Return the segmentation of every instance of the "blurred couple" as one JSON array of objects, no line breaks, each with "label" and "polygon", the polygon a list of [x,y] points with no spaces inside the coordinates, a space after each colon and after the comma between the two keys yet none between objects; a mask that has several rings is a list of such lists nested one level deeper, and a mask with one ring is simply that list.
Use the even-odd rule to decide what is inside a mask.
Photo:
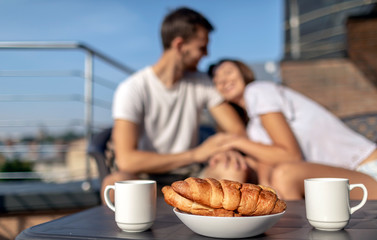
[{"label": "blurred couple", "polygon": [[[335,117],[315,102],[288,88],[269,81],[256,81],[252,70],[240,60],[223,59],[209,67],[208,74],[197,71],[197,66],[202,57],[206,56],[209,36],[214,27],[202,14],[190,8],[178,8],[166,15],[161,25],[162,55],[155,64],[145,67],[128,78],[119,85],[114,95],[113,108],[114,123],[112,137],[115,149],[117,171],[106,177],[102,184],[103,188],[119,180],[146,178],[158,179],[167,175],[174,175],[181,179],[191,176],[204,178],[208,177],[267,185],[275,189],[281,198],[288,200],[302,199],[304,192],[304,179],[312,177],[339,177],[348,178],[352,182],[362,183],[368,188],[369,198],[377,199],[377,171],[369,171],[377,166],[377,152],[375,144],[347,128]],[[199,145],[200,114],[207,108],[216,123],[218,132]],[[351,198],[361,198],[356,191],[352,191]]]}]

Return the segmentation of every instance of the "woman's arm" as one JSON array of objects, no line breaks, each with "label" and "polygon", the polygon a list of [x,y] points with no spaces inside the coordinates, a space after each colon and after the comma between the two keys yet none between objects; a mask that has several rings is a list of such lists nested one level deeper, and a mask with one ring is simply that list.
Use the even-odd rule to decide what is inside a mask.
[{"label": "woman's arm", "polygon": [[240,136],[247,136],[244,124],[243,124],[241,119],[237,113],[229,103],[224,102],[210,109],[210,112],[214,119],[215,119],[216,123],[220,129],[221,130],[228,133],[236,134]]},{"label": "woman's arm", "polygon": [[247,138],[241,138],[241,137],[234,141],[228,143],[226,144],[252,157],[258,161],[268,164],[276,164],[284,162],[290,162],[301,161],[303,158],[300,149],[299,145],[289,125],[284,116],[280,111],[275,113],[270,113],[264,114],[260,116],[262,125],[265,129],[269,135],[272,141],[272,145],[267,145],[254,142]]}]

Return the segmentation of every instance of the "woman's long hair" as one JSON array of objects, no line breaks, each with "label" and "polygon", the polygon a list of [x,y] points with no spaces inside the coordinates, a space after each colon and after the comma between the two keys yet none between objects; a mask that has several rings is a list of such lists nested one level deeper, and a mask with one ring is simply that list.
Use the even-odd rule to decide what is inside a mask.
[{"label": "woman's long hair", "polygon": [[[239,69],[244,81],[245,85],[249,84],[255,80],[255,77],[253,72],[246,64],[241,61],[233,59],[222,59],[217,62],[218,63],[212,64],[210,65],[207,72],[209,76],[213,79],[216,68],[220,65],[225,62],[230,62],[234,63],[237,67]],[[237,104],[230,102],[229,103],[236,111],[241,118],[245,126],[246,126],[249,120],[247,113],[244,108],[243,108]]]}]

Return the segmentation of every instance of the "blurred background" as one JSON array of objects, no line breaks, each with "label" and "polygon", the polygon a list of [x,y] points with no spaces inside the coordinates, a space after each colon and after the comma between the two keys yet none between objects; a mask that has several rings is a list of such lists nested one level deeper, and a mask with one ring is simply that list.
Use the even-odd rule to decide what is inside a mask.
[{"label": "blurred background", "polygon": [[[93,135],[112,125],[111,108],[113,93],[118,84],[135,71],[156,62],[162,51],[159,33],[159,28],[164,16],[171,10],[184,5],[200,12],[214,24],[215,30],[210,36],[209,55],[200,62],[199,70],[205,71],[210,64],[223,57],[239,58],[249,64],[255,72],[258,80],[267,80],[280,82],[312,98],[343,119],[362,114],[370,115],[377,112],[377,13],[376,0],[275,0],[261,1],[239,0],[234,1],[220,0],[191,1],[187,0],[64,0],[0,0],[0,206],[0,211],[6,213],[22,213],[44,209],[78,209],[99,204],[98,191],[98,165],[86,152]],[[24,220],[21,225],[18,216],[12,220],[17,232],[36,222]],[[0,237],[8,238],[11,231],[2,228],[0,223]],[[40,222],[59,215],[34,220]],[[377,142],[376,135],[367,135],[371,139]],[[202,124],[209,124],[204,116]],[[28,199],[27,205],[22,197]]]},{"label": "blurred background", "polygon": [[[86,145],[92,134],[112,125],[111,110],[112,97],[116,86],[134,71],[155,63],[162,52],[159,32],[162,19],[170,10],[183,6],[188,6],[202,13],[214,24],[216,30],[210,35],[209,55],[200,62],[199,70],[205,71],[210,64],[223,57],[235,57],[254,65],[259,78],[279,81],[278,63],[284,54],[284,2],[279,0],[267,1],[203,1],[171,0],[157,1],[145,0],[135,1],[113,0],[37,0],[29,1],[0,1],[0,29],[4,32],[0,36],[0,108],[2,112],[0,116],[0,157],[7,162],[18,160],[32,167],[33,173],[28,177],[61,182],[88,177],[87,164],[80,159],[85,159]],[[4,178],[26,177],[26,173],[18,174],[0,174]],[[95,178],[96,170],[94,166],[91,172]]]}]

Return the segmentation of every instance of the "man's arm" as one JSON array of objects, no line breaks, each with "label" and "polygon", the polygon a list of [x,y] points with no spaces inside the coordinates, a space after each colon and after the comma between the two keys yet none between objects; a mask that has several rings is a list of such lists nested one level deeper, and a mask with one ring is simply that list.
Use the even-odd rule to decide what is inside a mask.
[{"label": "man's arm", "polygon": [[198,147],[181,153],[173,154],[160,154],[152,152],[141,151],[137,149],[137,145],[139,137],[138,125],[130,121],[117,119],[115,120],[112,134],[115,148],[116,160],[117,165],[120,171],[132,173],[146,172],[147,173],[162,173],[196,162],[203,162],[207,161],[209,157],[215,153],[223,150],[222,147],[223,143],[229,140],[232,136],[219,134],[211,137]]},{"label": "man's arm", "polygon": [[221,130],[230,133],[236,134],[240,136],[247,136],[246,132],[245,127],[241,119],[237,113],[230,104],[224,102],[210,109],[210,112],[213,117]]}]

